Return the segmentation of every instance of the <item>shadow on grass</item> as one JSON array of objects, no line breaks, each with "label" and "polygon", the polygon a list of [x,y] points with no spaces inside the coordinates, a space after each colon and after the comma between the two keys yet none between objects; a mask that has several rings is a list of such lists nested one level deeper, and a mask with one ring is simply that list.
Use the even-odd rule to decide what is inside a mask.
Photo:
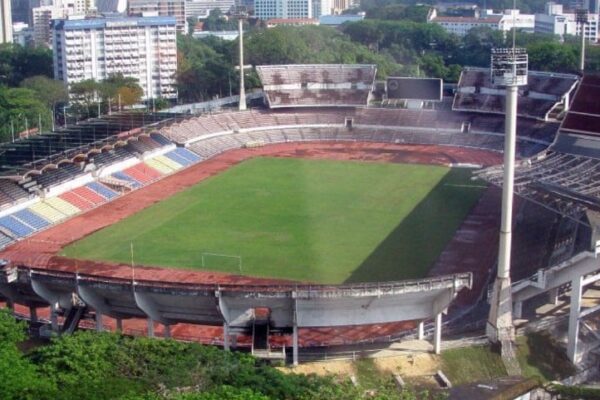
[{"label": "shadow on grass", "polygon": [[428,194],[413,210],[377,247],[361,264],[344,283],[383,281],[420,278],[425,277],[435,261],[469,212],[481,195],[483,188],[480,184],[470,182],[471,170],[459,169],[451,169]]},{"label": "shadow on grass", "polygon": [[520,339],[519,346],[520,360],[524,375],[529,376],[538,376],[547,381],[561,379],[573,375],[576,371],[574,367],[568,358],[564,350],[554,339],[548,332],[535,332],[529,334],[524,338]]}]

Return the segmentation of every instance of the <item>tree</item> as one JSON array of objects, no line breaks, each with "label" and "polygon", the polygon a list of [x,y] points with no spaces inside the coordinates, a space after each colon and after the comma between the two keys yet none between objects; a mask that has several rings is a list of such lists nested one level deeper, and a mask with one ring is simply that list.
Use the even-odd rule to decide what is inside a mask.
[{"label": "tree", "polygon": [[23,47],[17,44],[0,44],[0,85],[5,85],[11,87],[19,86],[24,79],[35,76],[42,75],[53,78],[53,65],[52,54],[49,49],[39,48]]},{"label": "tree", "polygon": [[24,88],[9,88],[0,86],[0,137],[2,141],[7,141],[12,140],[12,133],[18,134],[26,129],[30,129],[36,127],[40,128],[39,124],[41,123],[41,128],[47,129],[51,126],[52,116],[50,111],[34,91]]},{"label": "tree", "polygon": [[31,77],[22,81],[21,86],[33,90],[38,95],[39,99],[46,103],[46,104],[51,110],[55,110],[56,105],[59,103],[68,101],[68,93],[66,87],[62,81],[54,80],[42,75]]},{"label": "tree", "polygon": [[578,68],[578,55],[575,47],[558,43],[548,42],[544,43],[536,43],[528,46],[529,61],[530,69],[535,70],[561,72],[576,72]]}]

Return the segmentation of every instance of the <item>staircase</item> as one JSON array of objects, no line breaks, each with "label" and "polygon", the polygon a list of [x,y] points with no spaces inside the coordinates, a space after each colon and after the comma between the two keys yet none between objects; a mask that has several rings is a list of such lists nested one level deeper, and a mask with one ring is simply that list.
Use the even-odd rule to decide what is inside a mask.
[{"label": "staircase", "polygon": [[125,180],[118,179],[114,177],[110,176],[107,176],[99,179],[99,181],[103,184],[114,190],[121,192],[128,192],[134,189],[134,185],[130,182]]}]

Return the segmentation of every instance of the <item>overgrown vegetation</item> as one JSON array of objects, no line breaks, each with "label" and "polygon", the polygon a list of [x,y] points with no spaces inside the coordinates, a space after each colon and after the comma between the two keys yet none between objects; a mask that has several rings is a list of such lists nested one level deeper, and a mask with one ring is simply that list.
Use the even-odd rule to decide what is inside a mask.
[{"label": "overgrown vegetation", "polygon": [[[144,338],[132,338],[109,333],[78,332],[73,335],[56,338],[49,343],[26,354],[21,353],[18,346],[25,338],[25,324],[16,322],[6,310],[0,310],[0,398],[4,400],[88,399],[159,400],[350,400],[363,398],[364,389],[354,387],[349,381],[311,375],[285,374],[245,354],[223,351],[213,347],[190,343]],[[417,394],[409,390],[399,392],[391,383],[387,382],[374,390],[372,400],[413,400],[430,398],[428,393]]]}]

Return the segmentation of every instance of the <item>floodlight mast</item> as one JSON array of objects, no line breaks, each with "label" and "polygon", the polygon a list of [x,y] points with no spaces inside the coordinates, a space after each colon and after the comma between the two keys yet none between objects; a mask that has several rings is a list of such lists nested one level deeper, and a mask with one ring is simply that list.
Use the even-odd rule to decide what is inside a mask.
[{"label": "floodlight mast", "polygon": [[248,15],[244,7],[237,6],[233,14],[238,20],[239,46],[239,69],[240,73],[239,110],[243,111],[247,109],[246,101],[245,88],[244,65],[243,35],[243,22],[248,16]]},{"label": "floodlight mast", "polygon": [[586,40],[585,31],[585,27],[589,22],[589,15],[587,9],[577,9],[575,12],[576,22],[581,28],[581,46],[580,67],[580,71],[583,76],[585,66],[585,44]]},{"label": "floodlight mast", "polygon": [[518,87],[527,84],[528,55],[524,49],[514,47],[493,49],[491,59],[491,80],[493,85],[506,86],[505,125],[504,163],[504,173],[502,197],[502,208],[497,275],[494,285],[489,316],[486,331],[489,340],[494,343],[513,342],[515,335],[512,318],[512,303],[510,269],[510,262],[512,235],[513,200],[514,190],[514,177],[516,146],[516,132]]}]

